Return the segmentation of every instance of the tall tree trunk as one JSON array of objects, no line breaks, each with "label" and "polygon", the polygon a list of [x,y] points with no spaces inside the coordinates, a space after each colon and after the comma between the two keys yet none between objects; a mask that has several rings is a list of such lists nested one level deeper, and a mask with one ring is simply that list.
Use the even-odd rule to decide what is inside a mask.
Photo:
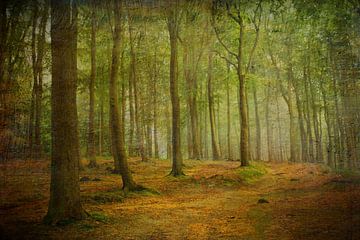
[{"label": "tall tree trunk", "polygon": [[208,98],[209,114],[210,126],[211,134],[212,152],[212,156],[214,160],[219,160],[220,158],[220,152],[218,143],[216,138],[217,138],[215,122],[215,115],[214,102],[212,90],[212,54],[209,54],[208,61],[208,80],[207,84],[208,90]]},{"label": "tall tree trunk", "polygon": [[232,154],[231,141],[231,117],[230,98],[230,89],[229,85],[230,77],[230,65],[231,64],[227,63],[227,72],[226,87],[226,91],[227,117],[227,144],[228,160],[232,160],[233,158]]},{"label": "tall tree trunk", "polygon": [[35,106],[36,106],[35,114],[34,145],[34,150],[36,154],[36,157],[41,158],[43,152],[41,140],[41,127],[42,111],[43,79],[43,59],[45,48],[44,50],[46,41],[45,38],[46,30],[46,26],[49,14],[49,2],[45,1],[42,15],[39,27],[40,31],[38,41],[37,65],[38,82],[36,90]]},{"label": "tall tree trunk", "polygon": [[306,111],[304,111],[304,117],[306,121],[307,132],[308,146],[309,146],[308,150],[308,154],[307,158],[309,162],[314,162],[315,157],[314,156],[314,146],[312,134],[312,130],[310,116],[311,115],[310,111],[310,98],[308,80],[308,74],[307,67],[304,67],[304,83],[306,100],[305,105],[304,107]]},{"label": "tall tree trunk", "polygon": [[154,149],[154,157],[157,159],[159,159],[159,152],[158,133],[158,111],[157,94],[157,84],[156,86],[158,74],[157,63],[156,51],[155,49],[154,60],[154,78],[152,83],[153,93],[153,129]]},{"label": "tall tree trunk", "polygon": [[266,100],[265,115],[266,123],[267,141],[268,160],[270,162],[274,160],[273,151],[273,135],[272,126],[270,122],[270,105],[271,93],[271,89],[270,82],[266,87]]},{"label": "tall tree trunk", "polygon": [[330,119],[329,104],[327,98],[326,92],[323,85],[323,82],[321,82],[320,85],[320,89],[322,94],[322,98],[324,106],[324,115],[327,128],[327,136],[328,140],[327,151],[327,164],[331,167],[335,167],[334,156],[334,151],[333,134],[331,125],[333,124]]},{"label": "tall tree trunk", "polygon": [[76,25],[77,11],[75,3],[69,0],[59,1],[55,0],[51,0],[51,27],[52,69],[52,90],[51,94],[52,112],[52,151],[50,197],[49,205],[47,214],[45,218],[45,222],[53,224],[63,220],[76,219],[81,219],[86,215],[80,203],[79,170],[79,152],[78,123],[76,99],[77,81],[76,55],[77,53],[77,34]]},{"label": "tall tree trunk", "polygon": [[238,55],[237,70],[239,85],[239,97],[240,127],[241,132],[240,135],[240,152],[241,166],[248,166],[250,157],[249,140],[249,126],[248,117],[247,98],[246,93],[245,76],[242,71],[243,63],[242,64],[243,50],[244,26],[241,18],[240,20],[239,42],[238,51]]},{"label": "tall tree trunk", "polygon": [[104,84],[104,80],[101,81],[100,90],[100,97],[99,116],[99,131],[98,138],[99,145],[98,153],[101,157],[103,155],[104,147],[104,134],[105,130],[104,121]]},{"label": "tall tree trunk", "polygon": [[36,45],[36,34],[38,18],[38,13],[39,9],[38,5],[34,0],[33,5],[32,27],[31,48],[32,69],[33,77],[33,87],[31,97],[31,102],[29,118],[28,136],[29,152],[28,154],[30,158],[32,158],[34,153],[34,122],[36,106],[35,105],[36,93],[38,86],[37,62]]},{"label": "tall tree trunk", "polygon": [[281,121],[282,123],[280,116],[280,110],[278,98],[276,100],[277,113],[277,117],[278,139],[279,150],[278,157],[280,162],[282,162],[284,161],[283,138],[282,140]]},{"label": "tall tree trunk", "polygon": [[[172,128],[171,123],[170,121],[166,121],[167,139],[167,159],[172,159]],[[169,103],[166,103],[165,110],[165,119],[170,119],[170,109]]]},{"label": "tall tree trunk", "polygon": [[296,104],[298,113],[298,120],[300,132],[301,144],[301,158],[302,162],[308,162],[307,156],[308,156],[307,136],[306,135],[304,124],[303,109],[303,105],[300,98],[299,87],[297,83],[297,86],[294,87],[295,93]]},{"label": "tall tree trunk", "polygon": [[262,160],[261,153],[261,130],[259,113],[258,106],[257,93],[256,86],[253,86],[253,92],[254,104],[255,112],[256,130],[256,160]]},{"label": "tall tree trunk", "polygon": [[178,8],[179,3],[180,2],[176,1],[169,10],[168,23],[167,21],[170,40],[170,47],[171,51],[170,60],[170,91],[172,107],[172,169],[171,174],[174,176],[184,175],[182,170],[183,166],[181,153],[180,114],[180,103],[178,91],[178,75],[177,70],[178,66],[177,57],[177,49],[178,29],[179,19]]},{"label": "tall tree trunk", "polygon": [[118,166],[119,173],[121,174],[123,185],[123,189],[127,191],[128,190],[130,191],[138,189],[139,187],[133,180],[132,175],[128,167],[127,158],[125,150],[125,144],[123,141],[123,129],[121,125],[121,117],[119,111],[118,100],[117,81],[119,74],[119,60],[120,56],[121,36],[121,26],[122,0],[114,0],[114,13],[115,21],[113,45],[112,54],[112,59],[109,86],[109,100],[110,117],[109,121],[111,125],[111,129],[112,149],[114,160],[116,161],[115,166]]},{"label": "tall tree trunk", "polygon": [[92,4],[91,9],[92,7],[91,18],[91,70],[89,88],[90,101],[89,102],[89,118],[88,141],[88,147],[89,167],[96,167],[97,165],[96,160],[95,137],[94,119],[95,97],[95,91],[96,69],[96,21],[97,23],[96,16],[96,9],[95,0],[92,0]]},{"label": "tall tree trunk", "polygon": [[128,82],[129,88],[129,112],[130,116],[129,137],[129,152],[130,156],[136,155],[135,150],[134,136],[135,130],[135,120],[134,99],[134,80],[136,72],[135,71],[135,64],[136,59],[135,58],[134,41],[132,32],[131,19],[130,15],[128,13],[129,25],[128,23],[129,28],[128,28],[130,39],[130,54],[129,75],[129,84]]}]

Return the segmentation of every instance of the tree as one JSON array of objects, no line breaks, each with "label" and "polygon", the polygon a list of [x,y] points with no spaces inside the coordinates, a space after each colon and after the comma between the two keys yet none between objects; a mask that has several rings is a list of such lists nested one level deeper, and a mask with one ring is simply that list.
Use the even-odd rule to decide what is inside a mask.
[{"label": "tree", "polygon": [[170,7],[168,11],[167,23],[169,32],[171,53],[170,58],[170,90],[172,110],[172,169],[171,174],[174,176],[178,176],[183,175],[182,166],[183,168],[181,152],[180,127],[180,103],[178,91],[178,75],[177,70],[178,66],[177,57],[178,53],[177,52],[178,30],[179,26],[179,4],[178,0],[176,0]]},{"label": "tree", "polygon": [[78,123],[76,99],[77,83],[77,65],[76,61],[77,47],[77,7],[74,1],[67,0],[61,1],[51,0],[51,35],[52,65],[52,89],[51,93],[52,113],[51,117],[52,121],[52,149],[50,197],[49,205],[47,214],[45,218],[45,222],[55,224],[61,221],[71,219],[81,219],[85,217],[85,212],[82,207],[80,200],[79,175],[79,154]]},{"label": "tree", "polygon": [[[258,43],[259,33],[259,28],[261,21],[261,17],[262,9],[260,0],[256,5],[252,16],[247,16],[243,9],[246,8],[246,3],[240,1],[235,3],[229,1],[214,3],[213,10],[212,25],[219,42],[227,52],[231,59],[220,54],[219,56],[223,58],[236,69],[239,83],[239,97],[240,127],[241,131],[240,135],[240,152],[241,166],[245,166],[249,165],[250,154],[249,135],[249,130],[248,107],[246,89],[245,80],[252,63],[252,58]],[[218,28],[215,23],[216,15],[218,8],[222,8],[225,7],[227,16],[237,25],[239,31],[237,40],[238,42],[236,53],[229,48],[220,36]],[[247,65],[244,65],[244,31],[246,24],[244,20],[245,17],[249,17],[254,26],[256,34],[248,59]],[[231,60],[233,57],[236,61]]]},{"label": "tree", "polygon": [[115,171],[117,171],[121,174],[123,185],[123,189],[126,191],[133,191],[142,188],[134,182],[130,171],[128,167],[127,158],[125,149],[125,145],[123,135],[123,128],[119,124],[124,124],[121,120],[119,109],[118,99],[117,82],[119,74],[120,60],[121,34],[122,29],[121,28],[122,0],[114,0],[113,2],[115,23],[114,26],[113,39],[112,58],[110,75],[109,82],[109,98],[110,119],[109,119],[111,130],[112,150],[115,163]]},{"label": "tree", "polygon": [[89,86],[89,93],[90,97],[89,106],[89,118],[88,141],[88,145],[89,163],[89,167],[96,167],[97,165],[96,161],[95,130],[94,126],[95,104],[95,91],[96,69],[96,21],[97,23],[96,16],[96,7],[95,0],[92,0],[91,5],[91,48],[91,70]]},{"label": "tree", "polygon": [[213,54],[209,53],[208,60],[208,80],[207,84],[208,92],[208,97],[209,117],[210,123],[211,137],[212,147],[213,159],[215,160],[219,160],[221,156],[220,155],[219,143],[218,142],[216,138],[217,138],[217,130],[215,124],[215,117],[214,100],[212,86],[212,73],[213,69],[212,62],[212,55]]}]

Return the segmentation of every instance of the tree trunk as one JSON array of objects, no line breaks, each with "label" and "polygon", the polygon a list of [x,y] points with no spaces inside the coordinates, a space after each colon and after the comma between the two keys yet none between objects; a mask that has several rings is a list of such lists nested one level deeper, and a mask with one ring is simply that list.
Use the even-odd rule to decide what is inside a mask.
[{"label": "tree trunk", "polygon": [[154,157],[157,159],[159,159],[159,152],[158,133],[158,115],[157,110],[158,112],[157,101],[157,84],[156,86],[158,74],[157,73],[157,63],[156,52],[155,50],[154,63],[154,73],[153,86],[153,128],[154,150]]},{"label": "tree trunk", "polygon": [[51,94],[52,112],[52,151],[51,174],[50,197],[49,205],[47,214],[44,221],[51,224],[57,223],[63,220],[76,219],[82,219],[85,215],[80,202],[79,171],[79,154],[78,123],[76,99],[77,81],[76,55],[77,53],[77,34],[76,25],[77,11],[75,3],[69,0],[63,1],[51,0],[51,32],[52,64],[52,90]]},{"label": "tree trunk", "polygon": [[88,141],[88,149],[89,164],[88,166],[92,168],[97,166],[96,160],[95,139],[94,117],[95,99],[95,91],[96,69],[96,15],[96,6],[94,0],[93,0],[91,8],[92,8],[91,17],[91,70],[89,88],[90,101],[89,102],[89,118]]},{"label": "tree trunk", "polygon": [[46,30],[46,26],[49,14],[49,5],[48,1],[45,1],[44,7],[39,27],[40,30],[38,42],[37,65],[38,82],[36,90],[35,106],[36,106],[35,114],[34,145],[34,150],[37,158],[41,158],[43,153],[42,145],[41,140],[41,128],[42,110],[43,78],[43,61],[44,51],[46,41],[45,38]]},{"label": "tree trunk", "polygon": [[267,141],[268,160],[270,162],[274,160],[273,153],[273,135],[272,126],[270,122],[270,105],[271,93],[271,89],[270,82],[266,87],[266,100],[265,115],[266,123]]},{"label": "tree trunk", "polygon": [[171,175],[176,176],[183,175],[182,167],[183,167],[181,152],[181,143],[180,136],[181,138],[180,129],[180,103],[178,91],[177,56],[177,50],[178,28],[179,21],[178,6],[178,0],[176,2],[169,11],[168,22],[168,28],[170,39],[170,47],[171,51],[170,60],[170,91],[172,107],[172,168]]},{"label": "tree trunk", "polygon": [[232,160],[233,159],[231,145],[231,118],[230,99],[230,89],[229,85],[230,77],[230,66],[228,62],[227,64],[227,75],[226,84],[226,88],[227,114],[227,146],[228,156],[228,160]]},{"label": "tree trunk", "polygon": [[240,127],[240,152],[241,166],[248,166],[250,157],[249,140],[249,128],[248,115],[247,100],[246,93],[245,76],[242,71],[243,42],[244,34],[244,26],[240,18],[240,25],[239,40],[238,53],[237,72],[239,84],[239,97]]},{"label": "tree trunk", "polygon": [[131,20],[130,16],[128,16],[129,20],[129,28],[128,28],[130,39],[130,54],[129,75],[129,91],[128,96],[129,94],[129,110],[130,116],[129,137],[129,152],[130,156],[136,155],[135,150],[134,138],[135,128],[135,121],[134,100],[134,85],[135,71],[135,60],[134,43],[131,26]]},{"label": "tree trunk", "polygon": [[308,162],[308,157],[307,159],[308,153],[307,138],[304,125],[303,109],[303,105],[300,98],[299,87],[300,86],[295,86],[294,88],[295,92],[295,96],[297,109],[298,113],[298,120],[300,132],[301,144],[301,161],[304,162]]},{"label": "tree trunk", "polygon": [[257,93],[256,86],[253,86],[253,92],[254,104],[255,112],[256,130],[256,160],[262,160],[261,155],[261,130],[259,113],[258,106]]},{"label": "tree trunk", "polygon": [[208,90],[208,97],[209,115],[210,125],[211,135],[212,151],[213,159],[215,160],[219,160],[220,158],[220,152],[218,143],[216,138],[217,138],[215,122],[215,115],[214,102],[212,90],[212,54],[209,54],[208,63],[208,80],[207,84]]},{"label": "tree trunk", "polygon": [[128,167],[127,158],[124,145],[123,138],[123,129],[120,125],[121,121],[119,110],[118,101],[117,80],[119,75],[119,60],[120,56],[121,36],[121,22],[122,0],[114,0],[114,8],[115,24],[112,54],[112,60],[109,85],[109,89],[110,107],[109,105],[110,113],[110,117],[109,121],[111,125],[111,129],[112,149],[114,159],[117,163],[119,172],[121,175],[123,184],[123,188],[126,192],[128,190],[130,191],[138,189],[140,187],[132,180],[132,175]]},{"label": "tree trunk", "polygon": [[168,119],[170,119],[170,116],[169,103],[166,103],[165,110],[165,119],[167,119],[166,124],[167,140],[167,159],[172,159],[172,128],[171,123]]}]

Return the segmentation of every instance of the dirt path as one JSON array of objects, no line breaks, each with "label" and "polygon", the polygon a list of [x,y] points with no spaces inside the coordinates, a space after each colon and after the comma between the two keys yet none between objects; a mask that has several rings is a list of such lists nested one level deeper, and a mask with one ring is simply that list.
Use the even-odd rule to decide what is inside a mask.
[{"label": "dirt path", "polygon": [[[47,195],[42,196],[38,199],[27,196],[31,201],[19,201],[4,197],[5,202],[15,202],[15,207],[7,208],[2,203],[1,214],[3,231],[8,235],[17,231],[19,238],[36,239],[203,239],[360,239],[360,182],[358,177],[346,178],[331,173],[324,167],[307,164],[274,164],[265,166],[257,164],[253,167],[239,170],[237,162],[185,161],[187,177],[179,179],[165,177],[169,169],[170,163],[166,161],[152,161],[145,163],[132,159],[131,167],[138,182],[159,192],[152,191],[120,197],[122,193],[117,189],[121,184],[118,176],[105,173],[105,168],[112,163],[103,160],[103,166],[96,172],[86,171],[81,174],[92,179],[97,178],[101,180],[81,183],[81,189],[86,210],[93,216],[81,222],[60,227],[48,227],[40,224],[41,217],[46,213]],[[41,185],[33,176],[33,189],[46,188],[48,179],[45,166],[43,174],[37,173],[44,180]],[[9,186],[5,182],[6,190],[15,192],[16,185],[10,183],[17,178],[7,179]],[[269,203],[258,203],[258,200]]]}]

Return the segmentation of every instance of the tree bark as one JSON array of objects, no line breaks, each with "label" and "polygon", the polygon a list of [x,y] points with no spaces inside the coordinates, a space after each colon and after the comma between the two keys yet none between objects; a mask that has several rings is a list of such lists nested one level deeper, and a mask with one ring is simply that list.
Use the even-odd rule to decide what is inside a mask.
[{"label": "tree bark", "polygon": [[216,128],[215,123],[215,115],[214,102],[212,90],[212,54],[209,54],[208,61],[208,80],[207,84],[208,92],[208,100],[209,114],[210,126],[211,134],[212,152],[212,156],[214,160],[219,160],[220,158],[220,154],[219,145],[216,138],[217,138]]},{"label": "tree bark", "polygon": [[262,160],[261,153],[261,130],[259,113],[258,106],[257,93],[256,86],[253,86],[253,93],[255,113],[256,131],[256,160]]},{"label": "tree bark", "polygon": [[76,25],[77,11],[75,3],[69,0],[60,1],[51,0],[51,28],[52,70],[52,90],[51,94],[52,112],[52,151],[51,174],[50,197],[49,205],[47,214],[44,220],[48,223],[55,224],[63,220],[76,219],[81,219],[86,215],[80,203],[79,172],[79,152],[78,123],[76,99],[77,81],[76,57],[77,51],[77,32]]},{"label": "tree bark", "polygon": [[183,167],[181,152],[180,115],[180,103],[178,91],[178,75],[177,71],[178,69],[177,50],[178,28],[179,21],[178,6],[178,1],[176,1],[169,10],[168,21],[168,28],[170,39],[170,47],[171,51],[170,60],[170,91],[172,107],[172,169],[171,174],[174,176],[178,176],[183,175],[182,167]]},{"label": "tree bark", "polygon": [[109,121],[111,125],[112,150],[114,158],[117,162],[119,173],[121,174],[123,185],[123,189],[126,191],[131,191],[139,189],[139,187],[133,180],[132,175],[128,167],[127,158],[124,145],[123,138],[123,129],[120,125],[121,121],[119,110],[118,100],[117,81],[119,74],[119,67],[121,40],[121,26],[122,0],[114,0],[114,15],[115,19],[114,34],[112,54],[112,59],[109,85],[109,89],[110,107],[109,105],[110,113],[110,117]]},{"label": "tree bark", "polygon": [[95,99],[95,91],[96,69],[96,21],[97,23],[96,16],[96,6],[94,0],[92,0],[91,13],[91,70],[89,86],[89,98],[90,96],[89,105],[89,117],[88,140],[88,149],[89,164],[88,166],[92,168],[97,166],[96,160],[95,137],[94,119]]}]

